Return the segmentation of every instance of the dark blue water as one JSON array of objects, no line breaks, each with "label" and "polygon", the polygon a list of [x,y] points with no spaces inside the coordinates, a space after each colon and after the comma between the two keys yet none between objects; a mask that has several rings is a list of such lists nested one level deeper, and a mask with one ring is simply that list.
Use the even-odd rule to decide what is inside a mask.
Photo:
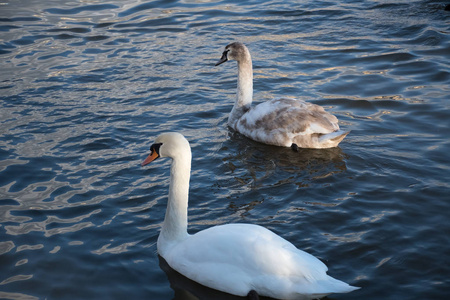
[{"label": "dark blue water", "polygon": [[[153,139],[163,131],[180,131],[191,141],[193,156],[189,214],[190,233],[218,224],[246,222],[265,226],[327,263],[331,275],[363,289],[348,294],[332,295],[328,299],[447,299],[450,289],[450,12],[444,10],[446,1],[147,1],[4,1],[0,3],[0,299],[196,299],[232,299],[229,295],[203,289],[167,269],[157,256],[156,241],[165,211],[170,161],[161,159],[146,168],[139,167]],[[341,128],[353,131],[336,149],[294,151],[255,143],[227,129],[226,120],[233,103],[236,84],[236,63],[214,67],[225,45],[236,40],[245,42],[253,54],[255,103],[281,96],[292,96],[320,104],[339,118]]]}]

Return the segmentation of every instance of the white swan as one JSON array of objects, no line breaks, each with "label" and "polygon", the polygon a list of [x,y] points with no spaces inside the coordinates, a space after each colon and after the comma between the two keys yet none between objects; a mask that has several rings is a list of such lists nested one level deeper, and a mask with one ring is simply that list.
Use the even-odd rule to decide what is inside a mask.
[{"label": "white swan", "polygon": [[231,128],[256,141],[277,146],[308,148],[327,148],[336,147],[348,133],[340,130],[338,124],[338,119],[333,115],[327,112],[320,106],[300,100],[288,98],[280,98],[261,103],[255,107],[251,107],[253,95],[253,80],[252,61],[250,53],[245,45],[237,41],[226,46],[221,58],[215,65],[217,66],[231,59],[238,61],[238,78],[236,99],[228,120],[228,124]]},{"label": "white swan", "polygon": [[150,149],[152,153],[142,162],[143,166],[160,157],[168,157],[172,158],[167,209],[161,231],[157,241],[157,251],[172,268],[187,277],[205,286],[221,291],[240,296],[257,294],[280,299],[306,299],[321,297],[331,293],[344,293],[358,289],[326,275],[327,268],[323,263],[313,256],[296,248],[293,244],[261,226],[246,224],[231,224],[212,227],[192,235],[187,232],[187,219],[188,197],[191,163],[191,152],[189,142],[180,133],[167,133],[159,135]]}]

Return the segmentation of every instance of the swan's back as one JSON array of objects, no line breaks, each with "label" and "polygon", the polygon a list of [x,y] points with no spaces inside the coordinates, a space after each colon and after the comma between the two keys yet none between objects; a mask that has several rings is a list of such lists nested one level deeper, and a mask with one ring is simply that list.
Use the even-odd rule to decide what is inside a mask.
[{"label": "swan's back", "polygon": [[316,143],[320,143],[319,138],[323,135],[339,131],[338,121],[336,117],[326,111],[320,106],[314,104],[299,100],[287,98],[282,98],[264,102],[252,108],[241,117],[235,125],[235,130],[259,142],[275,145],[289,147],[294,143],[301,147],[310,148],[321,148]]},{"label": "swan's back", "polygon": [[[330,277],[326,274],[327,268],[322,262],[313,256],[296,248],[294,245],[265,228],[260,226],[247,224],[227,224],[229,225],[216,226],[199,232],[191,236],[168,252],[165,258],[169,265],[182,274],[206,286],[229,293],[244,296],[252,289],[256,290],[260,295],[278,298],[291,298],[295,295],[324,295],[336,292],[347,292],[354,289],[348,285]],[[340,286],[330,286],[329,282],[339,282]]]}]

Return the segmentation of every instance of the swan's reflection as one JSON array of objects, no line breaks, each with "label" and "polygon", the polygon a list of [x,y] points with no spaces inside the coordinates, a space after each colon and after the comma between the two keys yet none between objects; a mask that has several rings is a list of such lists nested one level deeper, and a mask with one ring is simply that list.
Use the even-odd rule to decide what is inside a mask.
[{"label": "swan's reflection", "polygon": [[[311,167],[321,168],[325,167],[333,169],[337,172],[341,172],[346,170],[345,160],[346,156],[340,147],[321,149],[306,149],[300,148],[297,153],[290,148],[280,147],[262,144],[251,140],[236,132],[230,132],[230,139],[222,145],[222,149],[229,152],[224,159],[225,162],[237,163],[241,162],[251,171],[261,166],[272,168],[276,167],[281,168],[285,171],[298,173],[305,170],[314,172]],[[235,170],[231,166],[231,171]]]},{"label": "swan's reflection", "polygon": [[294,184],[299,188],[308,186],[311,182],[341,173],[347,170],[345,161],[346,156],[340,147],[325,149],[300,149],[296,152],[289,148],[280,147],[262,144],[251,140],[238,133],[230,132],[230,139],[222,145],[224,173],[232,174],[236,184],[249,189],[269,188],[287,184]]}]

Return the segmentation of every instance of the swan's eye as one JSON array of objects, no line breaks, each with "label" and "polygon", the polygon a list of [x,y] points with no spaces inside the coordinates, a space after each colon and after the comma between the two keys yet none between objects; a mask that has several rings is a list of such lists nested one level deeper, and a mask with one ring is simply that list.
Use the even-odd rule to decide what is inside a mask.
[{"label": "swan's eye", "polygon": [[150,150],[152,153],[155,152],[159,155],[159,151],[162,144],[163,143],[159,143],[155,144],[152,144],[150,148]]}]

